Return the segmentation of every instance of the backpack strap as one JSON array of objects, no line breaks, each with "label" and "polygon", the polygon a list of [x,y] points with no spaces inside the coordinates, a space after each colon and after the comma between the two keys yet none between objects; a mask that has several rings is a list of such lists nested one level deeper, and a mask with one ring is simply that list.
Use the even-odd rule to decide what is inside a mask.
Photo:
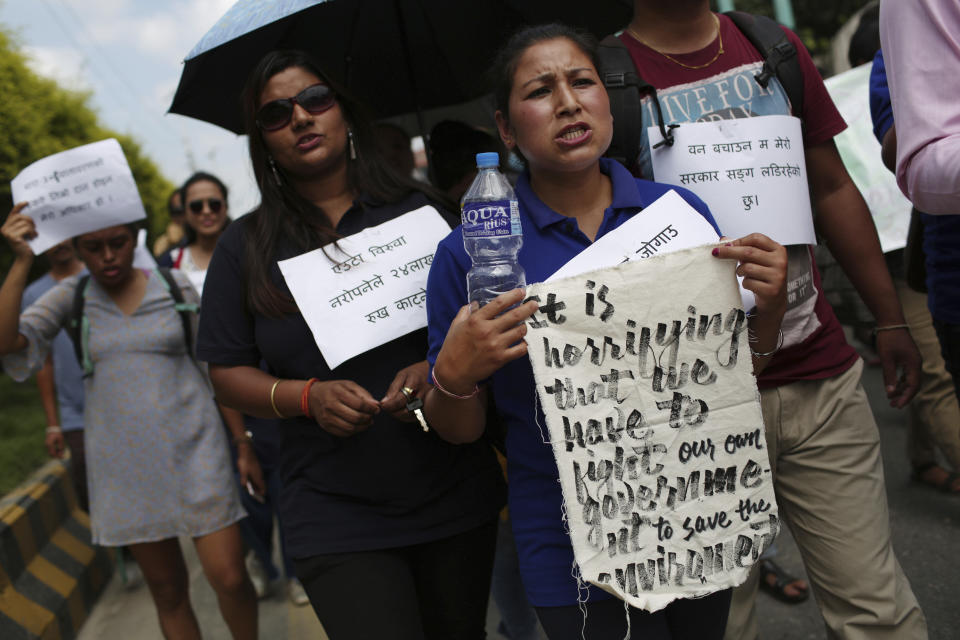
[{"label": "backpack strap", "polygon": [[611,114],[615,123],[613,139],[606,155],[629,167],[634,163],[640,146],[642,129],[641,95],[649,85],[638,73],[626,47],[616,35],[610,35],[603,39],[598,48],[601,71],[600,75],[609,96]]},{"label": "backpack strap", "polygon": [[644,94],[650,94],[657,113],[658,124],[663,140],[657,147],[663,145],[672,146],[674,142],[673,129],[679,126],[675,124],[665,125],[660,103],[657,97],[655,87],[641,77],[625,44],[615,35],[609,35],[602,40],[598,48],[598,56],[600,63],[600,75],[609,96],[611,112],[615,123],[613,139],[606,155],[622,163],[633,171],[639,151],[642,138],[642,119],[641,100]]},{"label": "backpack strap", "polygon": [[160,281],[170,293],[175,303],[174,307],[180,315],[183,326],[185,342],[188,354],[193,354],[193,347],[192,330],[190,314],[196,313],[200,310],[196,304],[186,303],[181,289],[172,274],[170,269],[165,267],[159,267],[154,271],[161,277]]},{"label": "backpack strap", "polygon": [[730,11],[725,13],[758,51],[764,59],[762,71],[754,77],[762,87],[766,88],[771,78],[776,76],[783,87],[790,101],[795,115],[802,119],[804,88],[803,75],[799,63],[797,50],[778,23],[770,18],[739,11]]},{"label": "backpack strap", "polygon": [[73,299],[70,318],[66,328],[74,347],[74,351],[78,362],[83,372],[83,377],[87,377],[93,374],[93,364],[89,356],[89,321],[84,313],[85,299],[90,283],[90,274],[85,274],[79,278]]}]

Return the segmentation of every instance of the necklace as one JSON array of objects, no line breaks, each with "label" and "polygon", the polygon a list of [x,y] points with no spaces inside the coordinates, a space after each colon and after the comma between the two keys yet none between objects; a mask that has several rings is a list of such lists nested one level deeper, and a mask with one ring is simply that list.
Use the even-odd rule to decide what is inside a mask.
[{"label": "necklace", "polygon": [[693,70],[702,69],[711,65],[724,53],[721,30],[719,20],[716,14],[712,14],[716,25],[717,37],[719,44],[716,54],[708,61],[702,64],[696,65],[689,65],[684,63],[668,54],[658,50],[645,42],[637,33],[632,26],[628,26],[627,31],[634,39],[676,64],[682,67]]}]

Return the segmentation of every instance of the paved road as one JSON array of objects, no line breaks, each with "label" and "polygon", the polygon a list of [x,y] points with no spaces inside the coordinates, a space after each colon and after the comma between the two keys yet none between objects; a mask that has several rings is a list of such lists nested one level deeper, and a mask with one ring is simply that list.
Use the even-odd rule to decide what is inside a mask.
[{"label": "paved road", "polygon": [[[905,414],[888,407],[882,394],[882,381],[879,368],[868,368],[863,379],[880,427],[895,547],[899,558],[927,615],[931,640],[949,640],[960,638],[960,608],[955,590],[960,586],[960,554],[951,552],[960,532],[960,498],[943,494],[910,481],[906,450]],[[79,640],[100,640],[106,638],[129,638],[139,640],[162,640],[149,596],[144,585],[127,592],[116,576],[80,633]],[[761,637],[765,640],[800,640],[825,638],[825,634],[813,600],[801,605],[785,605],[762,594],[758,604],[761,622]],[[295,607],[279,596],[260,602],[260,637],[267,639],[326,639],[310,607]],[[229,640],[229,635],[218,613],[214,594],[204,580],[191,545],[187,543],[185,547],[191,574],[191,594],[206,639]],[[788,531],[778,539],[779,562],[797,575],[803,575],[801,560]],[[488,637],[497,640],[502,637],[495,633],[497,614],[491,609],[488,619]]]},{"label": "paved road", "polygon": [[[124,589],[118,571],[81,630],[77,640],[102,640],[122,638],[132,640],[163,640],[152,602],[147,589],[141,580],[129,589]],[[259,636],[265,640],[328,640],[311,607],[295,607],[281,594],[259,601]],[[199,620],[203,637],[208,640],[232,640],[229,632],[218,611],[215,594],[205,579],[191,540],[183,539],[181,543],[189,570],[191,599]]]}]

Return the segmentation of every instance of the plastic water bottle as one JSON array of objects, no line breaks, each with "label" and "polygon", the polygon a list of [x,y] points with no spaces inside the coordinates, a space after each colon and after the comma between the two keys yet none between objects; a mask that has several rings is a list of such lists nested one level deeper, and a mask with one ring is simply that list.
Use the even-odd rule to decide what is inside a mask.
[{"label": "plastic water bottle", "polygon": [[516,260],[523,241],[517,200],[513,188],[499,169],[499,157],[497,153],[478,153],[476,157],[478,174],[462,199],[462,232],[465,250],[472,259],[472,266],[466,276],[469,302],[477,301],[482,306],[499,295],[516,288],[526,286],[524,269]]}]

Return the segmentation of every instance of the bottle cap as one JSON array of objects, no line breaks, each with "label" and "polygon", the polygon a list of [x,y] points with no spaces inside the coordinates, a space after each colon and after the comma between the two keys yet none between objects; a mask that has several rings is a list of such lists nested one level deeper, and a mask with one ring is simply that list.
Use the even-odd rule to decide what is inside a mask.
[{"label": "bottle cap", "polygon": [[495,152],[484,152],[476,154],[476,163],[478,168],[499,167],[499,155]]}]

